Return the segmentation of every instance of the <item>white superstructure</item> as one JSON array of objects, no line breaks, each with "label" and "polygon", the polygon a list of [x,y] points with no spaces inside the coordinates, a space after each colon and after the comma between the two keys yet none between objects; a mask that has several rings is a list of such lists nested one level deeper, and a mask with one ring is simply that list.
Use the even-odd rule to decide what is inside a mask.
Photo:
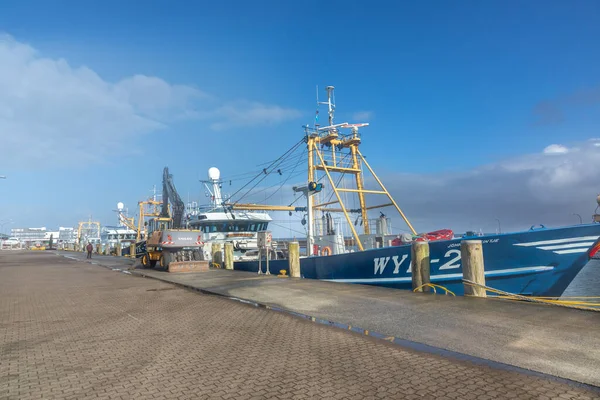
[{"label": "white superstructure", "polygon": [[221,191],[222,183],[220,179],[220,171],[212,166],[208,171],[208,181],[203,181],[211,202],[206,211],[199,211],[189,222],[189,226],[202,232],[203,240],[206,244],[204,248],[205,253],[210,252],[210,243],[220,243],[231,242],[234,247],[234,257],[238,258],[248,250],[257,249],[257,231],[268,230],[268,225],[273,219],[265,212],[251,212],[227,210],[223,206],[223,196]]},{"label": "white superstructure", "polygon": [[103,226],[100,233],[101,242],[103,247],[111,250],[116,248],[119,244],[122,249],[136,243],[137,230],[133,229],[133,218],[128,218],[127,214],[127,210],[122,202],[118,202],[116,211],[118,216],[118,225],[114,226]]}]

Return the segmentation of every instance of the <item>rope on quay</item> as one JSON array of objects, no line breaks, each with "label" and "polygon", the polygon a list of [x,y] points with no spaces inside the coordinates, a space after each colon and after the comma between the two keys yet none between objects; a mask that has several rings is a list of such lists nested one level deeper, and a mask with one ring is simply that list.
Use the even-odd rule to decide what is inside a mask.
[{"label": "rope on quay", "polygon": [[419,286],[413,290],[413,292],[417,292],[420,289],[424,287],[431,287],[433,290],[435,295],[436,293],[437,295],[436,287],[444,290],[445,291],[445,295],[451,294],[453,296],[457,296],[453,292],[443,286],[435,284],[427,283],[424,284]]},{"label": "rope on quay", "polygon": [[[554,297],[534,297],[515,294],[495,289],[485,285],[478,284],[470,280],[462,279],[463,283],[470,286],[475,286],[483,288],[489,292],[497,294],[494,298],[524,301],[542,304],[546,304],[589,311],[593,311],[600,312],[600,302],[577,301],[569,300],[560,300]],[[598,296],[580,296],[578,297],[570,297],[573,299],[598,299]]]}]

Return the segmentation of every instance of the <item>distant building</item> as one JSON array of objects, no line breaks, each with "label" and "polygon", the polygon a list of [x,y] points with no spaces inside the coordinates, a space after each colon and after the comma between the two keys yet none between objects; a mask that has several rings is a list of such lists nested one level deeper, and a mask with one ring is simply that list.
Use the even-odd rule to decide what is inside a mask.
[{"label": "distant building", "polygon": [[11,237],[18,238],[23,245],[27,247],[38,245],[43,245],[47,230],[45,226],[40,228],[11,228]]},{"label": "distant building", "polygon": [[76,243],[77,237],[77,230],[76,228],[66,227],[60,227],[59,229],[57,239],[58,237],[58,243],[62,243],[69,244]]},{"label": "distant building", "polygon": [[51,238],[54,246],[63,243],[75,243],[77,236],[77,229],[69,227],[61,227],[56,231],[51,231],[44,227],[38,228],[11,228],[11,237],[18,238],[24,247],[41,246],[48,246]]}]

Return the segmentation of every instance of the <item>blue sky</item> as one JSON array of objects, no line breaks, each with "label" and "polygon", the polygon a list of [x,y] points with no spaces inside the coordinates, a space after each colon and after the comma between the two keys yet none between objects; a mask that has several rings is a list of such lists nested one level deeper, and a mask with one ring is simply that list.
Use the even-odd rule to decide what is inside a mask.
[{"label": "blue sky", "polygon": [[[435,229],[438,224],[489,229],[497,215],[509,221],[517,206],[501,196],[506,192],[524,193],[528,213],[545,209],[538,217],[562,224],[574,212],[590,215],[600,177],[589,170],[598,158],[588,139],[600,137],[600,53],[598,49],[600,5],[597,1],[382,2],[302,1],[215,2],[119,1],[5,1],[0,6],[0,30],[5,36],[3,57],[15,61],[12,68],[0,68],[0,134],[9,144],[0,149],[0,172],[9,178],[0,182],[3,205],[0,220],[11,218],[16,226],[71,225],[91,214],[106,224],[114,221],[113,205],[122,200],[132,208],[161,178],[162,168],[167,164],[183,197],[203,193],[197,181],[211,165],[219,166],[226,178],[279,156],[302,136],[301,125],[313,121],[316,86],[335,85],[339,120],[351,120],[353,115],[370,116],[363,151],[424,229]],[[473,197],[460,198],[466,190],[448,182],[470,183],[462,177],[491,169],[505,173],[494,182],[505,182],[511,191],[499,184],[479,188],[497,202],[479,214],[459,209]],[[447,177],[435,187],[415,187],[435,198],[452,194],[457,208],[433,219],[420,205],[433,200],[417,198],[414,182],[435,181]],[[547,204],[548,188],[569,196],[544,208],[535,202]],[[566,162],[574,179],[556,188],[556,175],[563,176]],[[551,159],[538,157],[551,144],[565,146]],[[516,181],[512,165],[527,165],[525,177]],[[507,226],[520,228],[521,215]],[[580,164],[581,150],[591,162]]]}]

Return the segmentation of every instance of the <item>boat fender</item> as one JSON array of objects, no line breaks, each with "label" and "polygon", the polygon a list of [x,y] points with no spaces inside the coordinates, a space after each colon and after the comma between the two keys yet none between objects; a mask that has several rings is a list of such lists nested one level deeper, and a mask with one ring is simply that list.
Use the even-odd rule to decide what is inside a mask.
[{"label": "boat fender", "polygon": [[331,255],[332,252],[330,247],[328,246],[326,246],[321,249],[321,253],[323,256],[327,256]]}]

